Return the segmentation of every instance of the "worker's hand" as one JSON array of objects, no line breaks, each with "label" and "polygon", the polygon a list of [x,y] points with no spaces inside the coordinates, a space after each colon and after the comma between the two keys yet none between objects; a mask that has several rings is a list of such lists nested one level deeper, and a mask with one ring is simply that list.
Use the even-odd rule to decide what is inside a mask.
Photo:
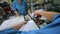
[{"label": "worker's hand", "polygon": [[34,14],[38,14],[43,16],[47,18],[51,21],[52,21],[54,16],[59,13],[56,12],[52,12],[48,11],[49,12],[45,11],[41,12],[35,11]]},{"label": "worker's hand", "polygon": [[16,17],[18,16],[20,15],[16,15]]},{"label": "worker's hand", "polygon": [[34,13],[28,14],[32,17],[30,18],[34,18]]},{"label": "worker's hand", "polygon": [[29,21],[29,18],[27,17],[26,16],[25,21]]},{"label": "worker's hand", "polygon": [[28,14],[31,14],[31,12],[29,8],[28,10]]},{"label": "worker's hand", "polygon": [[12,29],[19,30],[23,25],[27,24],[28,21],[23,21],[11,27],[14,28]]},{"label": "worker's hand", "polygon": [[19,24],[22,25],[22,26],[26,24],[27,24],[28,21],[23,21]]},{"label": "worker's hand", "polygon": [[19,16],[18,12],[16,11],[15,10],[16,17]]}]

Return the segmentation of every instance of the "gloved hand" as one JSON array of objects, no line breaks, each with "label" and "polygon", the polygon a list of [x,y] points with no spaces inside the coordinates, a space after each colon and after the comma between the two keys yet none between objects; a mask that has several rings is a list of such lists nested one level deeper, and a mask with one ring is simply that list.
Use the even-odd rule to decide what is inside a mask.
[{"label": "gloved hand", "polygon": [[32,14],[29,14],[31,18],[34,18],[34,13],[30,13]]}]

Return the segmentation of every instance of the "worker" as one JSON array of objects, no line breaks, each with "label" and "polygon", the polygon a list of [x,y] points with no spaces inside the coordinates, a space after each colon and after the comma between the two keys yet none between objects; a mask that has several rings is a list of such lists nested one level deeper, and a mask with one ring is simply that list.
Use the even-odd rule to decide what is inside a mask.
[{"label": "worker", "polygon": [[12,5],[13,9],[15,12],[16,16],[23,15],[31,14],[31,13],[28,6],[26,1],[24,0],[14,0]]},{"label": "worker", "polygon": [[38,30],[32,30],[27,32],[25,31],[17,31],[23,26],[21,25],[25,25],[28,21],[27,19],[27,21],[23,21],[22,23],[15,25],[10,28],[3,30],[0,31],[0,34],[60,34],[60,13],[54,12],[49,12],[43,11],[45,12],[34,12],[34,14],[38,14],[46,17],[53,22],[51,22],[51,23],[47,25],[42,28],[41,28]]}]

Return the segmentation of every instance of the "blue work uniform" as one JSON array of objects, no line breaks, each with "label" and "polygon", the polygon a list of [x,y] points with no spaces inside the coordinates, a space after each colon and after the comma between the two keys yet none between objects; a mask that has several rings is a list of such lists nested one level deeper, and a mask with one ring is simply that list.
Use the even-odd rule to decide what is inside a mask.
[{"label": "blue work uniform", "polygon": [[25,31],[19,31],[12,29],[14,28],[7,29],[0,31],[0,34],[60,34],[60,14],[56,14],[58,15],[54,16],[54,21],[53,19],[52,23],[49,24],[42,28],[38,30],[32,30],[27,32]]},{"label": "blue work uniform", "polygon": [[27,15],[28,13],[28,6],[25,0],[21,0],[23,1],[20,3],[18,3],[18,0],[14,0],[12,4],[12,5],[13,8],[11,8],[15,11],[16,11],[21,15]]}]

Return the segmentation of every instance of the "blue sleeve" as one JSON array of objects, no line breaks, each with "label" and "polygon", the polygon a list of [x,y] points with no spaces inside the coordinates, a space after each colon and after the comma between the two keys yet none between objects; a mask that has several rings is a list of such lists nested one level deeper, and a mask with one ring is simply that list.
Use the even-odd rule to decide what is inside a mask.
[{"label": "blue sleeve", "polygon": [[15,12],[17,10],[15,2],[13,2],[12,4],[12,8]]},{"label": "blue sleeve", "polygon": [[60,14],[56,14],[54,17],[53,21],[59,18],[60,18]]},{"label": "blue sleeve", "polygon": [[7,29],[0,31],[0,34],[16,34],[21,33],[21,31],[15,30],[12,28],[8,28],[10,29]]},{"label": "blue sleeve", "polygon": [[27,10],[28,8],[29,10],[29,7],[26,1],[27,0],[24,0],[24,2]]}]

